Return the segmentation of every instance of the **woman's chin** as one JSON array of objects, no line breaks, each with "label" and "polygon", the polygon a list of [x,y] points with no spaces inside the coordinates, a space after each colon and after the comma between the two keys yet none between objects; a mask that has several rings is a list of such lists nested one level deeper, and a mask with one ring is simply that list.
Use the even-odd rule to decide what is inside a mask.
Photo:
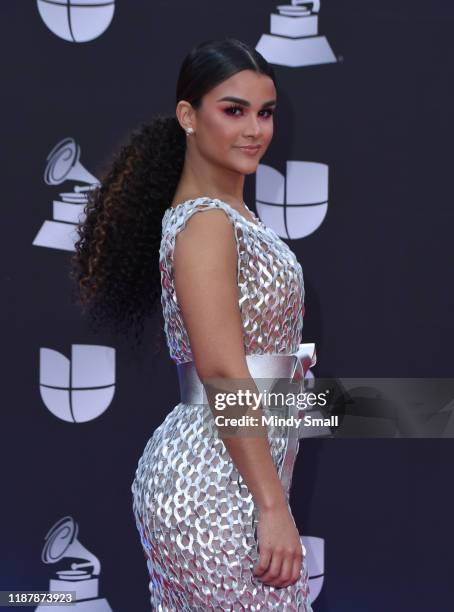
[{"label": "woman's chin", "polygon": [[233,169],[237,172],[246,175],[252,174],[256,172],[259,160],[255,159],[256,160],[247,160],[243,162],[235,164]]}]

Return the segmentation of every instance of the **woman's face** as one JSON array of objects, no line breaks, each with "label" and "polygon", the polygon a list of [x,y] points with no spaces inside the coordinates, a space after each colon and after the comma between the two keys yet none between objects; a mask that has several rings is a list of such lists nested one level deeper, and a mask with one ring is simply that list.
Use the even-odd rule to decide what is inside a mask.
[{"label": "woman's face", "polygon": [[[276,89],[271,77],[249,70],[244,70],[237,73],[213,89],[203,97],[202,105],[194,114],[190,122],[196,133],[187,137],[188,145],[193,137],[192,145],[197,147],[199,155],[211,162],[242,174],[254,173],[261,158],[265,154],[273,135],[273,115],[276,99]],[[246,145],[261,145],[257,151],[249,153],[240,147]]]}]

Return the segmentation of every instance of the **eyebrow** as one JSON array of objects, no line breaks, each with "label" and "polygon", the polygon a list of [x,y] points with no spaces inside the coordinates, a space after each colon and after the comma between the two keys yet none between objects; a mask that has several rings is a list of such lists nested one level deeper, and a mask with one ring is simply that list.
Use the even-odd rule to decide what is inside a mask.
[{"label": "eyebrow", "polygon": [[[244,99],[239,98],[231,96],[226,96],[222,98],[217,100],[218,101],[228,101],[244,105],[244,106],[249,107],[251,106],[250,102]],[[265,108],[271,106],[276,105],[276,100],[270,100],[263,103],[262,108]]]}]

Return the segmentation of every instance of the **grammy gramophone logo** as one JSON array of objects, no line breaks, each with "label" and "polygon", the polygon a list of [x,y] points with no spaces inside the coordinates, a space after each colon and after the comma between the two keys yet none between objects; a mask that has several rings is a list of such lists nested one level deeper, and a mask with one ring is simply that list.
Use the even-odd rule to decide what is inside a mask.
[{"label": "grammy gramophone logo", "polygon": [[60,185],[67,181],[73,181],[80,184],[74,185],[73,190],[59,193],[59,198],[52,201],[52,220],[45,220],[34,240],[32,245],[71,251],[75,251],[74,245],[78,237],[75,230],[78,222],[84,222],[84,208],[87,202],[87,192],[99,185],[98,179],[88,172],[80,162],[80,148],[73,138],[69,137],[57,143],[50,152],[46,159],[47,163],[44,173],[44,181],[51,186]]},{"label": "grammy gramophone logo", "polygon": [[70,604],[56,605],[39,605],[35,610],[59,610],[66,612],[73,610],[87,612],[112,612],[112,608],[104,597],[99,597],[99,578],[101,566],[98,558],[80,543],[78,536],[78,526],[70,515],[59,520],[48,532],[45,537],[45,543],[41,557],[42,561],[47,564],[54,564],[64,561],[67,567],[56,571],[54,577],[49,580],[49,592],[75,592],[75,602]]},{"label": "grammy gramophone logo", "polygon": [[107,30],[113,18],[115,7],[115,0],[37,0],[37,8],[44,23],[58,37],[71,42],[82,43],[96,39]]},{"label": "grammy gramophone logo", "polygon": [[309,1],[305,0],[291,0],[291,4],[280,5],[276,6],[278,13],[270,15],[270,34],[263,34],[255,48],[272,64],[294,67],[300,67],[320,64],[335,63],[337,60],[325,36],[318,33],[318,14],[320,10],[320,0]]}]

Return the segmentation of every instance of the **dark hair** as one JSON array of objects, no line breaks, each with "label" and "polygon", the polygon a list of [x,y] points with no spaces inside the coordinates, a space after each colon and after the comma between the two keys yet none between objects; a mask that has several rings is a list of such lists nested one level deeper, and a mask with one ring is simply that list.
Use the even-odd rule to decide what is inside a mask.
[{"label": "dark hair", "polygon": [[[75,254],[71,257],[70,278],[75,281],[76,300],[89,315],[89,322],[97,329],[101,323],[121,332],[134,331],[136,343],[141,344],[145,317],[152,314],[161,294],[159,259],[163,215],[173,199],[183,168],[186,148],[186,136],[175,115],[168,117],[156,114],[149,123],[144,123],[131,133],[128,140],[109,162],[98,185],[87,194],[87,202],[84,209],[85,217],[77,226],[78,239],[75,244]],[[238,72],[247,69],[270,76],[275,83],[274,71],[259,52],[238,40],[230,37],[221,40],[207,40],[193,48],[185,58],[181,66],[176,87],[176,104],[181,100],[187,100],[195,110],[201,106],[203,96],[213,88]]]}]

